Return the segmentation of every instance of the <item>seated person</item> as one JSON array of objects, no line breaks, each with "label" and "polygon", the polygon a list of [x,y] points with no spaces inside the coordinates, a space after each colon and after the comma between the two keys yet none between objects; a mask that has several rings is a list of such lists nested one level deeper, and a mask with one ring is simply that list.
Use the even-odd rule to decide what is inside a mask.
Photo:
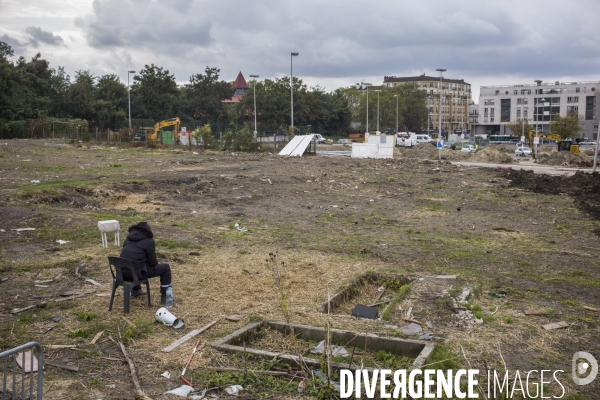
[{"label": "seated person", "polygon": [[[161,305],[166,305],[166,294],[167,288],[171,286],[171,269],[168,263],[158,263],[155,250],[155,243],[152,230],[150,226],[147,222],[140,222],[128,228],[128,235],[124,242],[122,251],[120,257],[131,261],[140,280],[160,276]],[[139,285],[132,289],[132,297],[136,297],[147,294]],[[133,279],[127,270],[123,270],[124,279]]]}]

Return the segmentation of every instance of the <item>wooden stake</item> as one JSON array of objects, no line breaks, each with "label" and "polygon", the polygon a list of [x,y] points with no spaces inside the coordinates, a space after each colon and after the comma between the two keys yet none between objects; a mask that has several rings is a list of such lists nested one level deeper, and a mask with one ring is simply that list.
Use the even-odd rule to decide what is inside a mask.
[{"label": "wooden stake", "polygon": [[[244,373],[244,369],[233,368],[225,367],[204,367],[205,370],[220,372],[235,372]],[[248,370],[248,372],[261,375],[262,375],[285,376],[290,374],[288,372],[272,371],[250,370]]]},{"label": "wooden stake", "polygon": [[136,391],[136,399],[147,400],[153,400],[145,394],[141,387],[137,374],[136,368],[132,360],[128,354],[124,345],[121,338],[120,328],[117,323],[117,325],[119,336],[119,340],[118,344],[126,360],[129,365],[132,378]]}]

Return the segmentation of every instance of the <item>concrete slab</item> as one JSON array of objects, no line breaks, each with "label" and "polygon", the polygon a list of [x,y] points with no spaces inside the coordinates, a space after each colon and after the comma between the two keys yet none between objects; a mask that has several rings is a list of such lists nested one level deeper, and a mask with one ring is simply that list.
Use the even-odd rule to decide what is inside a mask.
[{"label": "concrete slab", "polygon": [[[241,344],[246,343],[245,351],[249,354],[265,358],[278,358],[296,365],[303,363],[313,367],[320,367],[320,360],[277,352],[254,349],[248,346],[257,338],[259,330],[265,326],[287,335],[291,332],[290,327],[294,330],[294,334],[301,339],[309,341],[320,341],[325,339],[325,328],[294,324],[276,321],[263,321],[249,324],[217,341],[210,343],[212,347],[218,350],[228,352],[244,352],[244,348]],[[383,350],[398,355],[414,358],[413,367],[418,368],[424,365],[427,358],[436,346],[432,343],[420,340],[416,340],[386,337],[358,332],[335,329],[330,329],[331,341],[338,343],[350,343],[354,346],[373,351]],[[348,365],[348,363],[335,363],[331,366],[336,369],[349,369],[354,370],[360,368],[360,365]],[[371,368],[364,368],[370,370]]]}]

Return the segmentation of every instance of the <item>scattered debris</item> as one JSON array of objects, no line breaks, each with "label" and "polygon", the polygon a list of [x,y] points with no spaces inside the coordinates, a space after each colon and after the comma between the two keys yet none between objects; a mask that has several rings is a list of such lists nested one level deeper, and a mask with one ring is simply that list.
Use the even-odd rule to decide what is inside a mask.
[{"label": "scattered debris", "polygon": [[122,314],[121,319],[124,321],[131,327],[137,330],[139,330],[139,329],[134,323],[124,316]]},{"label": "scattered debris", "polygon": [[[137,374],[135,365],[126,350],[126,349],[121,340],[121,334],[119,326],[117,325],[119,336],[119,340],[118,344],[130,368],[131,375],[135,388],[137,392],[135,398],[143,400],[151,400],[151,398],[146,395],[142,389]],[[114,339],[109,336],[109,337],[114,343]]]},{"label": "scattered debris", "polygon": [[55,241],[60,245],[64,245],[63,244],[69,243],[69,241],[59,240],[61,239]]},{"label": "scattered debris", "polygon": [[45,334],[54,328],[57,325],[52,324],[48,326],[47,327],[42,329],[40,332],[41,334]]},{"label": "scattered debris", "polygon": [[528,309],[530,310],[524,310],[524,314],[527,315],[535,316],[546,315],[550,314],[553,315],[562,315],[562,312],[558,311],[553,311],[552,309],[544,310]]},{"label": "scattered debris", "polygon": [[239,393],[239,391],[243,390],[243,387],[240,385],[232,385],[230,386],[225,388],[226,392],[231,395],[238,395]]},{"label": "scattered debris", "polygon": [[357,304],[354,308],[351,315],[358,318],[360,317],[365,318],[372,319],[376,319],[378,314],[378,310],[374,308],[366,306],[361,304]]},{"label": "scattered debris", "polygon": [[45,348],[54,350],[61,349],[69,349],[76,348],[77,346],[77,344],[72,344],[70,345],[43,345]]},{"label": "scattered debris", "polygon": [[188,340],[196,336],[202,332],[208,329],[212,326],[218,321],[216,320],[215,320],[201,328],[194,330],[172,343],[168,346],[160,350],[163,352],[170,352]]},{"label": "scattered debris", "polygon": [[[327,382],[328,381],[327,378],[320,369],[318,369],[313,371],[314,375],[318,378],[323,382]],[[338,390],[340,389],[340,385],[332,381],[333,387]]]},{"label": "scattered debris", "polygon": [[[198,339],[189,358],[182,371],[180,375],[180,378],[185,384],[193,387],[193,385],[184,377],[185,373],[198,349],[200,349],[198,347],[200,343],[200,339]],[[205,345],[204,343],[200,348],[201,350]]]},{"label": "scattered debris", "polygon": [[426,333],[422,335],[417,339],[422,340],[432,340],[433,338],[433,334],[431,333]]},{"label": "scattered debris", "polygon": [[90,344],[90,345],[94,345],[99,339],[105,331],[103,330],[99,332],[98,332],[91,341]]},{"label": "scattered debris", "polygon": [[564,328],[569,327],[569,324],[563,321],[560,322],[547,324],[541,326],[546,330],[551,330]]},{"label": "scattered debris", "polygon": [[76,269],[75,273],[79,278],[84,280],[85,281],[97,286],[105,286],[92,279],[83,277],[81,273],[79,272],[85,267],[85,263],[83,263]]},{"label": "scattered debris", "polygon": [[[38,183],[40,183],[40,180],[32,180],[29,182],[37,184]],[[27,160],[22,160],[25,161]]]},{"label": "scattered debris", "polygon": [[304,393],[306,390],[306,383],[304,380],[304,379],[299,382],[298,387],[297,389],[298,393]]},{"label": "scattered debris", "polygon": [[404,327],[400,328],[400,330],[403,334],[407,335],[411,335],[415,334],[420,333],[422,332],[422,328],[420,324],[412,323],[410,323],[410,324]]},{"label": "scattered debris", "polygon": [[[19,367],[23,369],[25,373],[38,372],[38,362],[37,358],[33,355],[31,350],[22,353],[18,353],[14,356]],[[33,366],[32,364],[33,361]]]},{"label": "scattered debris", "polygon": [[112,385],[107,385],[105,386],[109,389],[116,389],[116,385],[114,384],[110,384]]},{"label": "scattered debris", "polygon": [[164,378],[170,379],[171,375],[169,371],[166,371],[162,373],[161,376],[166,377]]},{"label": "scattered debris", "polygon": [[178,329],[184,326],[184,321],[181,319],[176,317],[171,313],[164,307],[161,307],[155,314],[155,320],[162,323],[167,326],[172,327],[175,329]]},{"label": "scattered debris", "polygon": [[47,304],[46,302],[42,302],[42,303],[32,305],[22,308],[16,308],[11,311],[11,314],[16,314],[25,311],[35,308],[42,308],[46,306]]},{"label": "scattered debris", "polygon": [[253,374],[263,375],[282,376],[287,376],[291,375],[287,372],[279,371],[274,371],[252,370],[246,370],[238,368],[224,367],[203,367],[204,370],[219,372],[237,372],[242,373],[249,372]]},{"label": "scattered debris", "polygon": [[456,279],[457,277],[457,275],[439,275],[435,277],[438,279]]},{"label": "scattered debris", "polygon": [[78,372],[79,371],[79,367],[74,365],[64,364],[52,361],[49,361],[45,360],[43,364],[53,366],[55,367],[66,370],[74,372]]},{"label": "scattered debris", "polygon": [[599,311],[599,309],[594,307],[584,306],[583,308],[586,310],[591,311],[595,311],[595,312]]},{"label": "scattered debris", "polygon": [[[345,348],[341,346],[331,345],[331,356],[337,356],[346,357],[348,356],[348,352]],[[311,353],[316,354],[322,354],[325,349],[325,341],[323,340],[315,347],[311,348]]]},{"label": "scattered debris", "polygon": [[228,316],[225,318],[227,321],[234,322],[238,322],[244,318],[242,315],[239,315],[235,314],[233,315]]},{"label": "scattered debris", "polygon": [[12,230],[17,232],[30,231],[34,231],[37,229],[35,228],[19,228],[15,229],[12,229]]},{"label": "scattered debris", "polygon": [[246,270],[248,269],[244,269],[241,271],[250,275],[256,275],[260,273],[261,272],[253,272]]},{"label": "scattered debris", "polygon": [[164,394],[171,394],[183,397],[187,397],[190,392],[193,392],[194,388],[188,385],[183,385],[179,387],[165,392]]}]

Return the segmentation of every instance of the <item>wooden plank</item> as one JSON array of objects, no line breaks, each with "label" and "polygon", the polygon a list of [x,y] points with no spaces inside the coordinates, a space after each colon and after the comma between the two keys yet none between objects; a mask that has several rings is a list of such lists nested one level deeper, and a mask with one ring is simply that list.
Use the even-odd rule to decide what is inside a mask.
[{"label": "wooden plank", "polygon": [[563,321],[560,322],[547,324],[541,326],[546,330],[551,330],[564,328],[569,327],[569,324]]},{"label": "wooden plank", "polygon": [[90,343],[90,345],[94,345],[97,342],[104,332],[104,330],[103,330],[99,332],[94,336],[94,337]]},{"label": "wooden plank", "polygon": [[597,308],[586,306],[582,307],[586,310],[591,311],[596,311],[596,312],[600,310]]},{"label": "wooden plank", "polygon": [[161,350],[163,352],[170,352],[185,342],[211,327],[212,326],[218,321],[216,320],[215,320],[201,328],[192,331],[187,334],[169,345]]},{"label": "wooden plank", "polygon": [[48,349],[67,349],[65,348],[71,349],[77,347],[76,343],[72,345],[44,345],[42,346]]},{"label": "wooden plank", "polygon": [[14,309],[10,312],[13,314],[19,313],[21,312],[35,308],[41,308],[45,307],[47,303],[46,302],[42,302],[42,303],[32,305],[22,308],[18,309]]},{"label": "wooden plank", "polygon": [[70,371],[74,372],[78,372],[79,371],[79,367],[77,366],[66,364],[59,363],[45,360],[44,363],[47,365],[53,366],[59,368]]},{"label": "wooden plank", "polygon": [[264,375],[283,376],[287,376],[291,375],[287,372],[279,371],[271,371],[253,370],[249,370],[245,371],[244,369],[233,368],[227,367],[204,367],[203,369],[211,371],[224,372],[237,372],[242,373],[246,372],[251,373]]},{"label": "wooden plank", "polygon": [[129,326],[137,330],[139,330],[139,328],[131,321],[124,316],[121,316],[121,319],[126,322]]},{"label": "wooden plank", "polygon": [[[25,373],[36,372],[38,371],[38,362],[37,358],[33,355],[33,366],[32,363],[32,353],[30,349],[24,353],[18,353],[14,356],[19,367],[23,369]],[[24,354],[24,361],[23,359],[23,355]]]},{"label": "wooden plank", "polygon": [[533,309],[527,309],[529,310],[524,310],[524,314],[526,315],[537,316],[549,314],[554,315],[562,315],[562,312],[558,311],[554,311],[550,309],[549,310]]},{"label": "wooden plank", "polygon": [[410,322],[418,324],[422,326],[426,324],[417,320],[415,320],[411,318],[403,318],[404,321]]},{"label": "wooden plank", "polygon": [[235,315],[230,315],[226,317],[226,320],[232,322],[238,322],[244,318],[242,315],[233,314]]},{"label": "wooden plank", "polygon": [[86,294],[79,294],[77,295],[73,295],[69,297],[64,297],[57,299],[51,300],[55,302],[60,302],[70,300],[74,300],[74,299],[82,297],[88,295]]}]

